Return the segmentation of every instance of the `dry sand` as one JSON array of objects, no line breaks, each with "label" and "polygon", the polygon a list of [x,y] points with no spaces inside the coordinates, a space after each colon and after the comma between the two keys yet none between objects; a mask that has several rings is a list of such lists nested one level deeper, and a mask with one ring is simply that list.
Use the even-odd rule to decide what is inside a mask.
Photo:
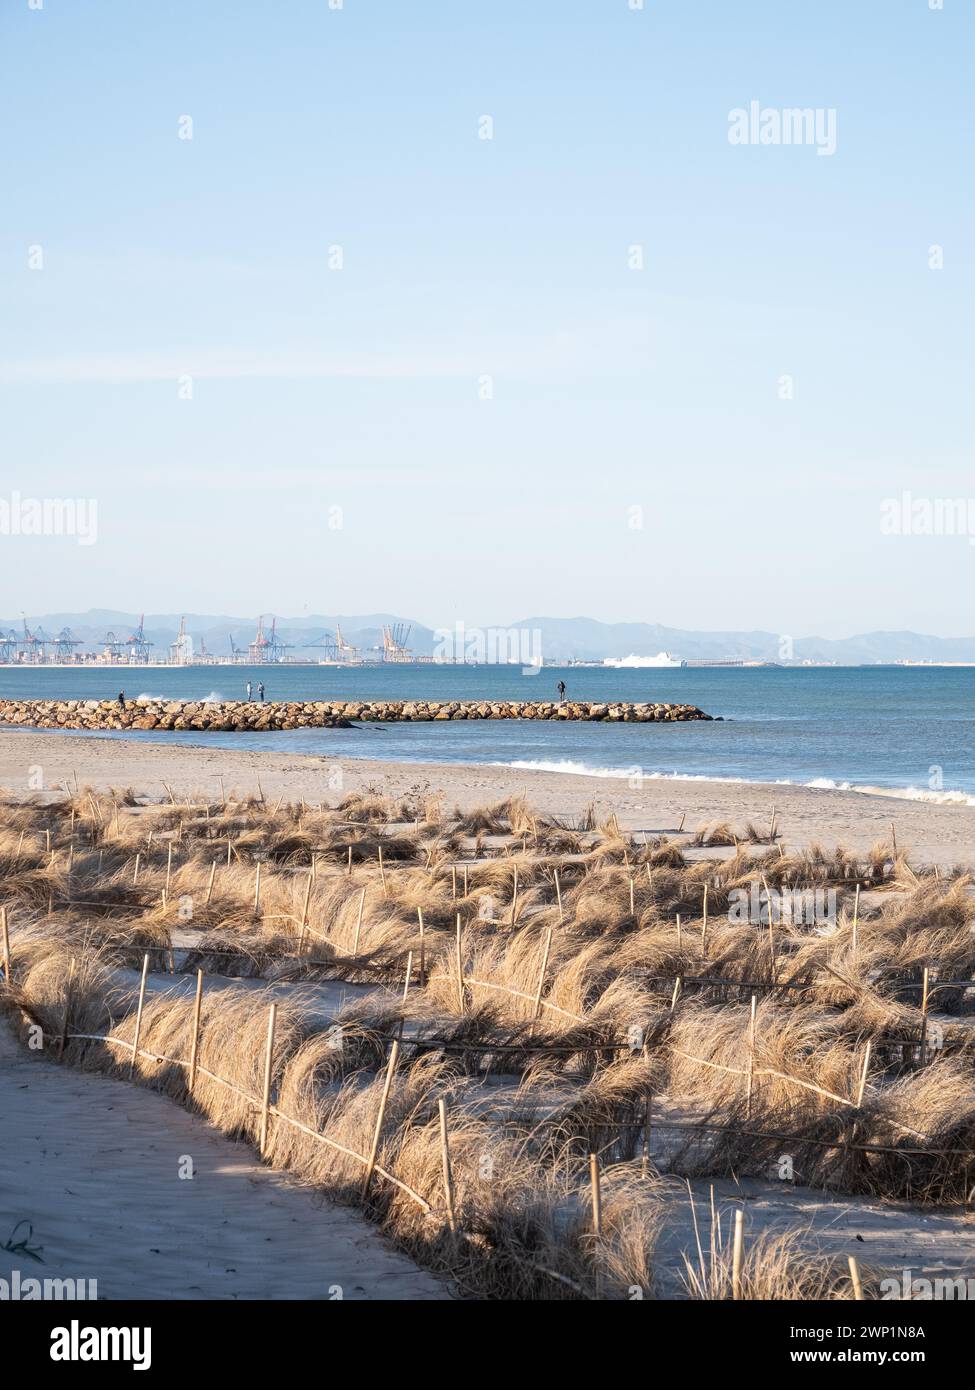
[{"label": "dry sand", "polygon": [[[167,1098],[126,1083],[61,1066],[23,1049],[0,1021],[0,1245],[9,1241],[17,1222],[29,1221],[44,1263],[0,1248],[0,1277],[9,1281],[15,1268],[23,1279],[97,1279],[98,1296],[110,1299],[274,1299],[423,1300],[449,1297],[447,1287],[394,1250],[356,1211],[326,1203],[282,1175],[260,1165],[248,1147],[235,1143]],[[181,1180],[178,1169],[188,1154],[196,1177]]]},{"label": "dry sand", "polygon": [[[540,811],[572,818],[594,801],[601,813],[616,812],[624,828],[650,833],[674,830],[686,811],[685,830],[708,822],[729,821],[737,828],[749,820],[767,828],[773,803],[786,848],[816,841],[862,851],[879,841],[889,842],[893,821],[898,843],[918,863],[975,864],[975,807],[953,804],[930,804],[895,796],[789,786],[700,781],[648,780],[637,790],[618,779],[489,766],[391,762],[198,746],[7,730],[0,732],[0,785],[15,796],[28,794],[39,769],[46,789],[77,780],[98,788],[129,787],[153,797],[166,797],[165,782],[178,795],[218,793],[221,775],[227,791],[253,792],[259,780],[267,799],[285,796],[335,804],[344,793],[375,785],[396,796],[419,787],[443,793],[446,808],[474,806],[523,792]],[[341,771],[341,788],[335,785],[337,769]]]}]

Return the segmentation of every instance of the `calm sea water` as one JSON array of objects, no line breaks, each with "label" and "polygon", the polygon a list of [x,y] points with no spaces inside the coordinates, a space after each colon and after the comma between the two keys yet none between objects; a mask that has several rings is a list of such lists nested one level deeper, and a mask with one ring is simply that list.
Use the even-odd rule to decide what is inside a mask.
[{"label": "calm sea water", "polygon": [[156,740],[314,753],[333,760],[346,757],[435,762],[504,764],[571,771],[601,771],[624,777],[639,769],[646,775],[883,787],[934,799],[975,798],[975,668],[763,668],[618,670],[598,668],[549,668],[528,677],[517,667],[386,666],[343,668],[279,667],[81,670],[0,668],[0,697],[110,698],[123,686],[130,698],[142,694],[180,698],[243,698],[245,682],[264,680],[268,699],[311,698],[555,698],[557,680],[565,679],[569,698],[686,701],[724,718],[724,722],[663,725],[618,725],[518,721],[388,725],[261,735],[173,734],[135,735]]}]

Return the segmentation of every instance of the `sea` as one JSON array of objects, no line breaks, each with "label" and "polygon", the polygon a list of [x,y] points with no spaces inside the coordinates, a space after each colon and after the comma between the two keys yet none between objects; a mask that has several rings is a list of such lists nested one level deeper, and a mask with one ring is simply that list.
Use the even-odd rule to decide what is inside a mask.
[{"label": "sea", "polygon": [[266,699],[554,699],[558,680],[565,680],[568,699],[688,702],[721,719],[714,722],[649,724],[513,721],[463,721],[365,725],[347,730],[322,729],[252,734],[159,732],[123,735],[155,741],[313,754],[336,763],[346,758],[457,764],[483,764],[613,777],[775,783],[885,791],[924,801],[975,804],[975,668],[882,666],[793,668],[767,667],[624,669],[593,667],[545,667],[531,675],[518,666],[401,664],[349,667],[276,664],[261,666],[120,667],[96,669],[0,667],[0,696],[7,698],[110,698],[124,688],[129,699],[142,695],[180,699],[243,699],[247,681],[266,685]]}]

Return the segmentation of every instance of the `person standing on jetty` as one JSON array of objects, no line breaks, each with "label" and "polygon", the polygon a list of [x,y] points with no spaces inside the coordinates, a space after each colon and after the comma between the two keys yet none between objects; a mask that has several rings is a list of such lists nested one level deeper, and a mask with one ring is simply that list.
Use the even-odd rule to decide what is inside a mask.
[{"label": "person standing on jetty", "polygon": [[557,687],[559,695],[559,703],[565,703],[565,693],[566,687],[564,681],[560,680]]},{"label": "person standing on jetty", "polygon": [[120,710],[125,711],[126,707],[125,693],[122,689],[118,695],[118,703]]},{"label": "person standing on jetty", "polygon": [[258,683],[258,698],[260,702],[264,702],[265,694],[265,687],[263,683]]},{"label": "person standing on jetty", "polygon": [[246,701],[250,702],[252,698],[252,684],[249,680],[246,684]]}]

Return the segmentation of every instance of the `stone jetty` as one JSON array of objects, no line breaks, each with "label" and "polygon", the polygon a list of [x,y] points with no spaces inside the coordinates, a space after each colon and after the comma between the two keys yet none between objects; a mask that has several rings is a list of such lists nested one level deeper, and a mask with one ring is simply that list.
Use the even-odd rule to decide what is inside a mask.
[{"label": "stone jetty", "polygon": [[127,701],[123,709],[117,700],[0,700],[0,724],[50,729],[102,730],[165,730],[262,731],[308,728],[348,728],[359,722],[422,722],[452,720],[554,720],[597,722],[666,722],[709,720],[713,717],[690,705],[667,703],[528,702],[518,701],[297,701],[293,702],[183,701],[142,698]]}]

